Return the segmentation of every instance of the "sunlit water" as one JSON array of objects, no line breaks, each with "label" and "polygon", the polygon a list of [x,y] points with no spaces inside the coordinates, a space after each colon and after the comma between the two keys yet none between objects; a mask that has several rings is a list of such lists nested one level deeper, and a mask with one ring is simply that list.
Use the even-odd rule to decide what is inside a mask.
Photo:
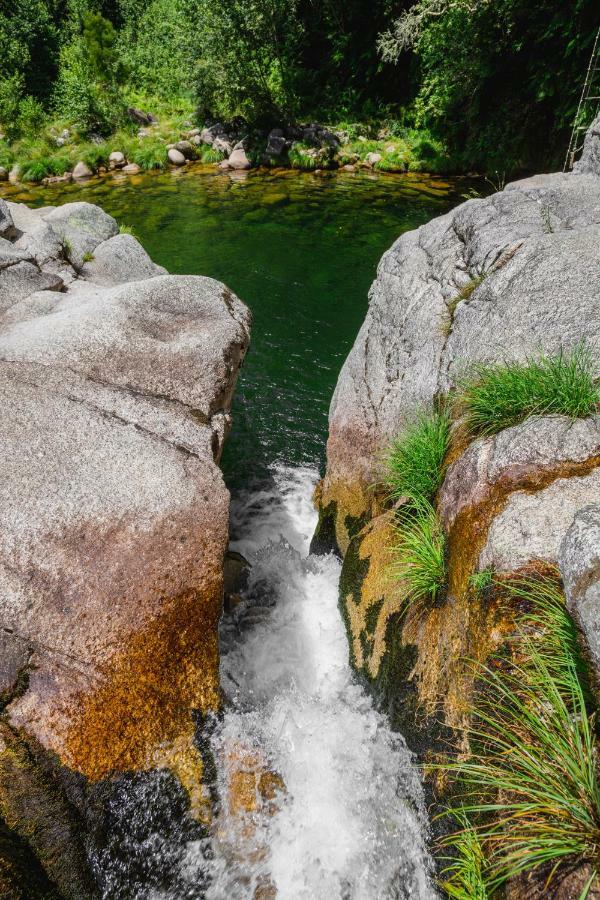
[{"label": "sunlit water", "polygon": [[200,273],[222,279],[251,307],[254,316],[253,343],[236,393],[233,430],[222,465],[232,492],[232,545],[252,563],[243,601],[223,620],[221,676],[228,703],[210,744],[216,765],[217,817],[210,837],[184,822],[185,798],[166,775],[128,778],[119,786],[106,816],[107,845],[93,860],[107,900],[267,900],[378,900],[434,897],[426,846],[427,820],[420,781],[401,735],[394,734],[350,671],[345,631],[338,609],[339,561],[307,555],[316,520],[311,495],[324,459],[328,404],[342,363],[365,314],[368,290],[379,257],[398,235],[449,209],[459,199],[460,185],[414,176],[339,176],[329,179],[296,173],[224,175],[198,169],[190,173],[115,179],[22,192],[11,187],[11,196],[36,205],[86,199],[95,202],[132,228],[156,261],[174,272]]}]

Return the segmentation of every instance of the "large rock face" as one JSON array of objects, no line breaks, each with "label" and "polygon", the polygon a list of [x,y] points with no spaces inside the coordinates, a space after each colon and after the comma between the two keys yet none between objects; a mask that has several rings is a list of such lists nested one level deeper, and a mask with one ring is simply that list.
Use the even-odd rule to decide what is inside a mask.
[{"label": "large rock face", "polygon": [[575,344],[585,336],[596,359],[600,359],[600,306],[597,301],[597,286],[600,280],[600,178],[593,175],[542,175],[509,185],[506,190],[485,199],[469,200],[451,213],[401,237],[382,258],[371,292],[369,310],[354,346],[343,367],[331,405],[326,473],[320,499],[324,517],[334,521],[337,544],[344,552],[352,534],[370,512],[373,484],[379,477],[378,453],[399,433],[414,414],[451,388],[456,378],[471,362],[524,358],[541,350],[550,353]]},{"label": "large rock face", "polygon": [[571,348],[585,340],[600,375],[600,200],[599,131],[597,122],[589,132],[582,160],[573,174],[542,175],[522,180],[485,199],[473,199],[415,231],[403,235],[382,258],[371,292],[368,314],[341,372],[331,405],[326,474],[316,494],[321,516],[313,547],[338,550],[344,558],[340,592],[354,666],[387,702],[412,747],[428,750],[452,728],[456,737],[468,719],[473,660],[485,660],[514,628],[510,613],[490,595],[474,589],[472,575],[491,568],[501,580],[517,573],[563,571],[567,583],[578,584],[566,591],[596,660],[595,587],[567,572],[577,570],[573,546],[588,563],[591,528],[585,519],[570,543],[562,543],[584,506],[600,502],[600,428],[597,414],[583,421],[540,415],[491,437],[468,442],[457,428],[444,481],[435,503],[447,538],[448,580],[442,601],[425,608],[405,605],[405,586],[389,575],[390,549],[395,539],[393,518],[376,486],[381,476],[382,452],[420,412],[447,396],[470,365],[476,362],[505,362]]},{"label": "large rock face", "polygon": [[[0,363],[2,475],[0,482],[0,586],[3,654],[2,693],[9,738],[0,749],[0,774],[20,768],[10,745],[15,735],[91,783],[118,773],[169,767],[189,791],[196,815],[203,816],[202,761],[194,745],[193,713],[218,706],[217,624],[222,600],[223,559],[228,539],[228,495],[217,463],[229,425],[229,405],[249,338],[248,309],[221,284],[204,277],[164,275],[131,236],[119,235],[116,222],[97,207],[77,202],[49,211],[2,204],[0,219],[9,238],[0,251]],[[0,808],[18,832],[21,825],[9,779],[0,779]],[[87,895],[63,873],[51,877],[69,897]]]}]

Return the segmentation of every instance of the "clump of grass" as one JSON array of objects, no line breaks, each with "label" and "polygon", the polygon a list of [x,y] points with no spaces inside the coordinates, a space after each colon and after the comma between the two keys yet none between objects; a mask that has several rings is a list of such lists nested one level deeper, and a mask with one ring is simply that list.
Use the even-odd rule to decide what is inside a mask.
[{"label": "clump of grass", "polygon": [[323,162],[318,155],[314,156],[308,153],[313,149],[307,144],[298,141],[292,144],[288,151],[288,157],[291,167],[304,170],[313,170],[322,166]]},{"label": "clump of grass", "polygon": [[166,146],[161,142],[145,139],[133,151],[131,157],[132,161],[138,165],[145,171],[165,169],[167,162],[167,155]]},{"label": "clump of grass", "polygon": [[404,172],[408,170],[410,162],[410,151],[405,147],[400,147],[385,151],[384,152],[382,159],[374,164],[374,168],[380,171],[389,172]]},{"label": "clump of grass", "polygon": [[77,158],[81,160],[94,171],[97,171],[100,166],[104,166],[108,164],[108,159],[111,151],[108,142],[100,144],[91,143],[82,147],[77,149]]},{"label": "clump of grass", "polygon": [[94,255],[93,253],[89,251],[85,251],[82,258],[83,263],[90,262],[94,260]]},{"label": "clump of grass", "polygon": [[9,170],[12,166],[14,162],[14,154],[11,148],[7,142],[3,140],[0,140],[0,166]]},{"label": "clump of grass", "polygon": [[392,444],[384,458],[386,471],[385,486],[391,499],[395,501],[406,498],[410,501],[432,501],[443,480],[443,465],[450,441],[450,418],[445,410],[422,413]]},{"label": "clump of grass", "polygon": [[472,435],[488,435],[517,424],[532,415],[562,414],[572,418],[585,417],[594,413],[600,401],[600,387],[595,377],[592,356],[583,343],[568,352],[561,350],[557,355],[532,358],[523,363],[516,362],[500,365],[480,364],[475,366],[459,386],[456,402],[457,411],[463,415],[466,428]]},{"label": "clump of grass", "polygon": [[37,155],[26,159],[20,163],[20,176],[22,181],[28,182],[39,183],[45,178],[51,176],[61,176],[71,168],[71,163],[68,156],[60,155]]},{"label": "clump of grass", "polygon": [[434,509],[428,501],[421,500],[408,512],[401,515],[396,531],[391,568],[391,575],[404,584],[406,604],[436,603],[443,593],[446,582],[446,540],[443,528]]},{"label": "clump of grass", "polygon": [[[487,859],[487,888],[491,895],[510,879],[539,868],[548,885],[561,865],[570,866],[587,862],[596,865],[600,843],[600,797],[594,715],[588,707],[589,695],[574,626],[565,609],[563,596],[553,580],[523,580],[508,589],[513,599],[528,606],[512,641],[511,661],[501,658],[477,671],[483,688],[475,705],[469,737],[472,756],[448,766],[466,790],[464,812],[482,822],[475,827]],[[444,840],[447,847],[462,840],[460,832]]]},{"label": "clump of grass", "polygon": [[457,809],[454,814],[461,828],[453,835],[452,848],[454,852],[451,863],[443,870],[442,874],[444,879],[441,885],[448,896],[454,900],[489,900],[490,896],[487,889],[485,872],[486,868],[486,863],[482,845],[478,832],[472,827],[465,812]]},{"label": "clump of grass", "polygon": [[494,571],[490,568],[486,568],[479,572],[475,572],[470,576],[469,583],[475,593],[480,596],[482,595],[491,588],[494,582]]},{"label": "clump of grass", "polygon": [[135,237],[136,235],[135,231],[134,231],[133,227],[125,224],[119,224],[119,234],[127,234]]},{"label": "clump of grass", "polygon": [[200,158],[203,164],[215,164],[221,162],[225,157],[224,153],[209,146],[207,146],[200,151]]}]

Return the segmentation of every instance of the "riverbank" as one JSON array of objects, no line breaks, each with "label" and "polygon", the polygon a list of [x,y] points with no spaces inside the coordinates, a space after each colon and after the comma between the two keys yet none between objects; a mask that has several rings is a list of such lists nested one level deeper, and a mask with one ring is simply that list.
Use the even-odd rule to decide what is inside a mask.
[{"label": "riverbank", "polygon": [[288,168],[306,171],[353,171],[363,169],[385,173],[416,172],[434,174],[462,174],[458,165],[439,142],[426,131],[401,127],[398,122],[288,125],[259,132],[243,120],[194,125],[193,117],[180,114],[159,119],[151,113],[130,106],[128,126],[109,136],[83,133],[75,126],[59,122],[49,124],[35,133],[12,142],[0,139],[0,182],[23,183],[45,183],[79,181],[118,170],[132,176],[144,171],[158,171],[198,164],[229,170],[247,170],[253,168]]}]

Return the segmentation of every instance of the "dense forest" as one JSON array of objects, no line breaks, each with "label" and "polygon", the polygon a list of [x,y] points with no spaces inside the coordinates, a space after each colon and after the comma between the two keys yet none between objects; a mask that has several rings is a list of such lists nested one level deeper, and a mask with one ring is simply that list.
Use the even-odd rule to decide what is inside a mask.
[{"label": "dense forest", "polygon": [[375,128],[384,123],[392,135],[414,128],[442,143],[456,171],[510,172],[560,165],[600,16],[597,0],[392,0],[169,0],[13,0],[0,11],[0,122],[7,142],[36,140],[50,122],[76,126],[82,134],[108,135],[127,126],[126,104],[197,121],[243,117],[251,126],[266,127],[284,122],[316,120],[340,127],[358,123]]}]

